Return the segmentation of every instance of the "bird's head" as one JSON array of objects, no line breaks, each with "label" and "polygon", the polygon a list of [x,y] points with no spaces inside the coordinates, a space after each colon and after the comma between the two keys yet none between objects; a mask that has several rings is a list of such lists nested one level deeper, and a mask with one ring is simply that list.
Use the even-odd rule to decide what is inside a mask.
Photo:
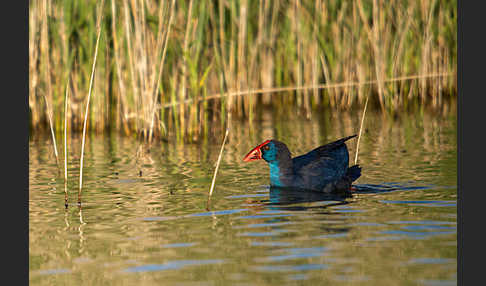
[{"label": "bird's head", "polygon": [[280,160],[282,158],[290,158],[290,152],[285,144],[276,140],[266,140],[251,150],[243,159],[243,161],[248,162],[254,161],[262,159],[269,163]]}]

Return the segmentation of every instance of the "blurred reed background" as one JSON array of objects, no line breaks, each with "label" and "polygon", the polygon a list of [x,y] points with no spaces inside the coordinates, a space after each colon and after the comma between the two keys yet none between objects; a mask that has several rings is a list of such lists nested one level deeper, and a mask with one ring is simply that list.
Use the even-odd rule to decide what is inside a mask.
[{"label": "blurred reed background", "polygon": [[[176,137],[180,141],[197,141],[215,128],[222,129],[229,113],[234,117],[253,120],[259,106],[298,108],[307,117],[318,108],[348,109],[363,106],[368,95],[372,105],[386,112],[400,112],[417,105],[438,108],[447,100],[456,98],[457,0],[403,0],[251,1],[247,0],[195,1],[106,0],[101,11],[97,1],[75,1],[31,0],[29,6],[29,116],[31,131],[50,130],[49,116],[56,134],[62,134],[65,114],[69,132],[81,132],[97,35],[96,22],[98,11],[103,13],[99,51],[87,129],[96,132],[115,131],[147,139]],[[67,108],[64,112],[65,89],[70,81]]]}]

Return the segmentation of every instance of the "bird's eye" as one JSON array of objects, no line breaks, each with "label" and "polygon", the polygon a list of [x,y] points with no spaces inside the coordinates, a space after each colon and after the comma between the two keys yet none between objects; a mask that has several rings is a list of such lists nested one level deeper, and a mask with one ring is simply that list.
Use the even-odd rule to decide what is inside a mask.
[{"label": "bird's eye", "polygon": [[267,145],[266,145],[264,146],[263,147],[264,150],[268,150],[271,148]]}]

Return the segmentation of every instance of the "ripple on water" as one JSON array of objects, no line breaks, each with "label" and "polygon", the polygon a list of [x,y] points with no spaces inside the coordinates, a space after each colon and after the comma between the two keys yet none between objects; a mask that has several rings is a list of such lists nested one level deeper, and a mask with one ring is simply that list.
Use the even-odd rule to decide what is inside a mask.
[{"label": "ripple on water", "polygon": [[178,243],[166,244],[160,246],[163,248],[175,248],[188,247],[193,246],[198,244],[196,243],[193,242],[189,243]]},{"label": "ripple on water", "polygon": [[278,232],[274,232],[270,231],[271,232],[246,232],[238,234],[238,236],[256,237],[276,236],[280,234]]},{"label": "ripple on water", "polygon": [[402,238],[407,237],[413,239],[423,239],[428,238],[433,236],[442,235],[454,234],[457,232],[453,231],[440,231],[420,232],[412,231],[392,230],[388,230],[386,231],[382,231],[378,233],[381,234],[400,236]]},{"label": "ripple on water", "polygon": [[245,228],[254,228],[269,227],[273,227],[287,225],[295,224],[295,222],[273,222],[269,223],[258,223],[246,225],[238,226],[237,226],[232,227],[236,229]]},{"label": "ripple on water", "polygon": [[333,234],[327,234],[323,235],[315,236],[312,238],[320,239],[335,238],[339,238],[348,236],[348,233],[337,233]]},{"label": "ripple on water", "polygon": [[423,279],[425,280],[418,280],[419,283],[425,286],[455,286],[457,285],[457,281],[455,280],[427,280]]},{"label": "ripple on water", "polygon": [[445,264],[452,263],[456,260],[452,259],[446,258],[413,258],[415,259],[411,259],[406,263],[411,264]]},{"label": "ripple on water", "polygon": [[417,220],[415,221],[389,221],[386,223],[391,224],[410,224],[429,225],[442,225],[447,224],[451,225],[452,224],[456,225],[458,223],[454,222],[446,221],[426,220]]},{"label": "ripple on water", "polygon": [[147,221],[163,221],[192,217],[202,217],[213,216],[228,215],[241,212],[247,211],[250,209],[232,209],[232,210],[210,211],[209,212],[195,213],[190,214],[181,216],[162,216],[146,217],[142,218],[142,220]]},{"label": "ripple on water", "polygon": [[190,214],[185,217],[194,217],[209,216],[228,215],[236,213],[248,211],[250,209],[233,209],[229,210],[213,211],[206,212]]},{"label": "ripple on water", "polygon": [[305,274],[303,274],[299,273],[299,274],[288,275],[287,278],[287,280],[304,280],[308,279],[309,275]]},{"label": "ripple on water", "polygon": [[289,213],[285,214],[258,214],[254,215],[242,216],[238,217],[238,219],[257,219],[270,218],[287,217],[295,216],[295,214],[292,214]]},{"label": "ripple on water", "polygon": [[323,256],[327,254],[328,250],[326,247],[314,247],[310,248],[293,248],[279,249],[274,251],[278,253],[284,253],[281,255],[273,255],[265,257],[260,258],[256,258],[255,261],[260,262],[277,262],[289,260],[301,259],[315,257]]},{"label": "ripple on water", "polygon": [[446,201],[426,200],[381,200],[380,203],[400,204],[415,205],[419,206],[432,207],[456,207],[458,202],[454,201]]},{"label": "ripple on water", "polygon": [[279,272],[298,271],[319,270],[325,269],[329,268],[329,265],[325,264],[300,264],[298,265],[272,265],[254,266],[253,269],[257,271],[266,272]]},{"label": "ripple on water", "polygon": [[263,246],[276,247],[280,247],[291,246],[295,244],[288,242],[270,241],[266,242],[261,242],[253,241],[249,243],[251,244],[249,245],[254,246]]},{"label": "ripple on water", "polygon": [[[390,235],[387,239],[392,239],[403,238],[405,237],[415,239],[422,239],[427,238],[433,236],[440,235],[453,234],[457,232],[456,222],[439,221],[429,220],[425,220],[421,221],[390,221],[386,224],[397,226],[401,229],[384,230],[377,233],[381,234]],[[372,238],[372,240],[380,240],[376,238]]]},{"label": "ripple on water", "polygon": [[268,197],[268,194],[246,194],[242,195],[235,195],[224,197],[229,199],[240,198],[244,198],[261,197]]},{"label": "ripple on water", "polygon": [[183,268],[189,266],[194,266],[212,264],[220,264],[225,261],[222,259],[209,259],[207,260],[185,260],[171,261],[161,264],[148,264],[134,267],[130,267],[123,270],[123,272],[131,273],[138,272],[145,272],[160,271],[178,269]]},{"label": "ripple on water", "polygon": [[42,275],[49,275],[62,274],[71,273],[73,272],[69,269],[61,268],[63,269],[53,269],[39,270],[35,272],[31,273],[33,274]]}]

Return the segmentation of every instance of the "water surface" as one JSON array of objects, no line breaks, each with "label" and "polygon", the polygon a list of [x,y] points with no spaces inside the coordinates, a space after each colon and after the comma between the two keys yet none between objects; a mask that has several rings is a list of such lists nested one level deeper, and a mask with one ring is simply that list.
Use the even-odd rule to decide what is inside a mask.
[{"label": "water surface", "polygon": [[[358,132],[361,112],[314,112],[309,120],[292,113],[277,111],[262,111],[252,123],[234,120],[219,171],[210,210],[206,210],[206,200],[221,142],[220,131],[199,143],[185,144],[159,142],[149,148],[142,146],[133,139],[116,135],[88,137],[86,145],[82,208],[76,205],[79,174],[80,135],[69,139],[69,209],[64,208],[64,186],[62,175],[58,177],[49,136],[32,135],[29,148],[29,278],[32,285],[320,285],[456,285],[457,251],[456,182],[457,172],[456,117],[454,112],[417,112],[393,117],[368,110],[357,161],[363,166],[363,176],[355,183],[358,190],[350,199],[269,189],[268,166],[263,162],[243,163],[242,158],[252,148],[265,139],[274,138],[286,142],[293,154],[298,155],[328,142]],[[351,162],[356,152],[356,139],[348,141]]]}]

